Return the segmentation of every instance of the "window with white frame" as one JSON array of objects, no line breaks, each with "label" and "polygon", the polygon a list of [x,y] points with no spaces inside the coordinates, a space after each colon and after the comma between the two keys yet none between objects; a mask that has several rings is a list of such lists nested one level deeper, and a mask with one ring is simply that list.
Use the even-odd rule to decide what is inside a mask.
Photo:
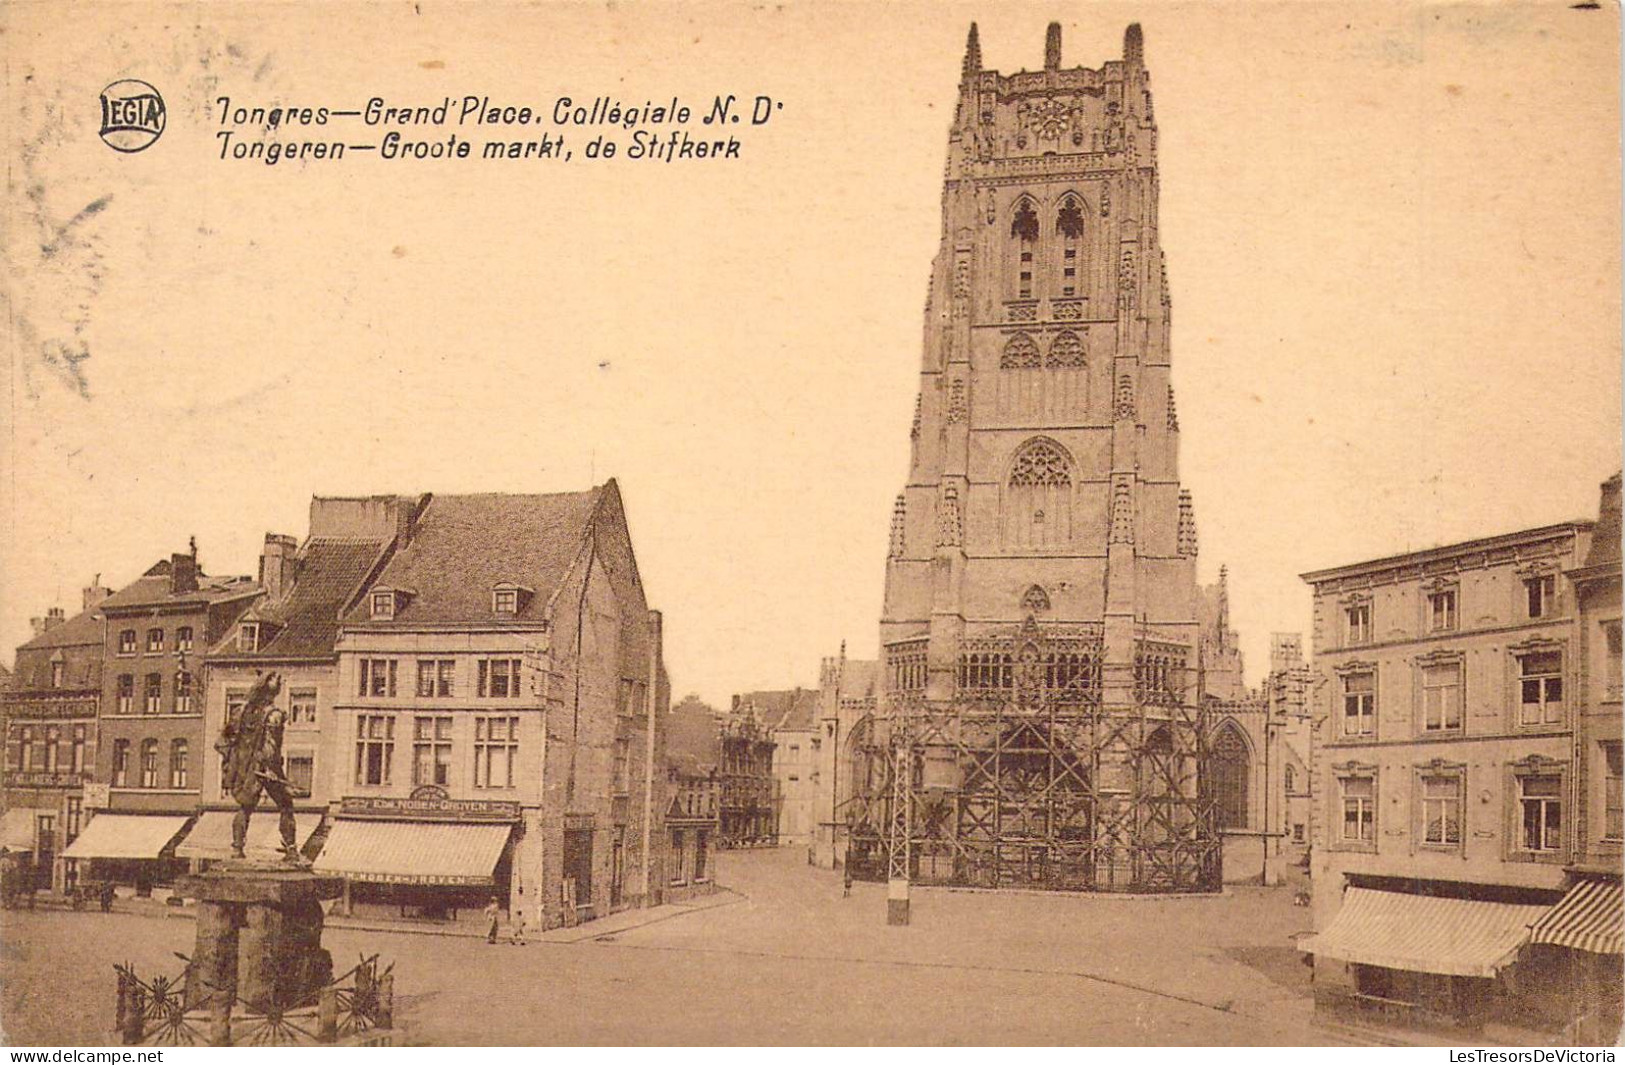
[{"label": "window with white frame", "polygon": [[259,650],[260,627],[257,622],[242,622],[239,628],[238,639],[238,648],[239,652],[251,653]]},{"label": "window with white frame", "polygon": [[121,714],[133,714],[134,680],[133,674],[121,674],[117,677],[116,688],[116,713]]},{"label": "window with white frame", "polygon": [[192,676],[188,671],[177,671],[174,677],[174,712],[178,714],[188,714],[192,712]]},{"label": "window with white frame", "polygon": [[61,731],[59,726],[46,726],[44,733],[43,767],[45,772],[54,774],[58,772],[60,757],[59,747],[61,738]]},{"label": "window with white frame", "polygon": [[142,742],[140,753],[140,787],[145,788],[158,788],[158,739],[147,739]]},{"label": "window with white frame", "polygon": [[315,753],[308,751],[290,751],[286,759],[286,768],[291,791],[302,796],[309,796],[313,794],[314,767]]},{"label": "window with white frame", "polygon": [[481,659],[478,670],[478,695],[483,698],[517,698],[520,694],[520,659],[514,658]]},{"label": "window with white frame", "polygon": [[1462,729],[1463,706],[1462,662],[1457,661],[1427,665],[1422,668],[1423,728],[1425,733],[1458,732]]},{"label": "window with white frame", "polygon": [[1564,718],[1563,699],[1563,657],[1560,650],[1541,650],[1519,655],[1519,712],[1518,723],[1523,726],[1536,726],[1560,723]]},{"label": "window with white frame", "polygon": [[72,728],[70,763],[70,771],[77,776],[81,775],[87,766],[88,727],[82,724],[75,724]]},{"label": "window with white frame", "polygon": [[1603,644],[1606,654],[1603,671],[1604,685],[1604,698],[1611,700],[1620,700],[1622,692],[1622,633],[1620,620],[1616,619],[1602,623],[1603,637]]},{"label": "window with white frame", "polygon": [[190,652],[193,648],[193,629],[189,626],[182,626],[177,628],[175,636],[176,650],[180,652]]},{"label": "window with white frame", "polygon": [[1375,731],[1375,679],[1373,671],[1363,670],[1344,674],[1342,678],[1343,692],[1343,709],[1341,735],[1348,737],[1373,736]]},{"label": "window with white frame", "polygon": [[499,587],[493,591],[493,614],[510,617],[517,615],[519,603],[519,589],[510,587]]},{"label": "window with white frame", "polygon": [[1521,774],[1517,776],[1519,812],[1517,843],[1520,850],[1537,853],[1557,853],[1562,849],[1562,805],[1563,780],[1560,774],[1543,774]]},{"label": "window with white frame", "polygon": [[130,763],[130,741],[126,739],[119,739],[114,742],[112,765],[112,787],[128,787]]},{"label": "window with white frame", "polygon": [[118,655],[135,655],[137,647],[137,636],[135,628],[121,630],[118,642]]},{"label": "window with white frame", "polygon": [[63,686],[65,678],[65,663],[62,661],[52,661],[50,664],[50,686],[53,688],[59,688]]},{"label": "window with white frame", "polygon": [[435,660],[418,660],[417,665],[417,674],[416,695],[422,698],[445,698],[453,695],[453,684],[455,661],[450,659],[437,659]]},{"label": "window with white frame", "polygon": [[156,673],[148,673],[145,678],[143,709],[146,714],[155,714],[161,712],[162,706],[162,674]]},{"label": "window with white frame", "polygon": [[413,723],[413,785],[449,786],[452,755],[452,716],[416,716]]},{"label": "window with white frame", "polygon": [[394,697],[397,692],[397,663],[395,659],[365,658],[359,661],[359,674],[358,695],[365,697]]},{"label": "window with white frame", "polygon": [[289,725],[296,727],[314,727],[317,722],[317,690],[313,687],[291,688],[289,699]]},{"label": "window with white frame", "polygon": [[1422,841],[1425,845],[1459,847],[1462,840],[1463,803],[1463,779],[1460,773],[1424,773],[1420,780],[1422,816]]},{"label": "window with white frame", "polygon": [[1454,588],[1444,588],[1433,591],[1428,595],[1429,627],[1432,632],[1452,631],[1457,628],[1458,618],[1458,591]]},{"label": "window with white frame", "polygon": [[388,785],[391,781],[391,767],[393,754],[395,717],[391,715],[357,714],[355,766],[355,781],[357,785],[378,786]]},{"label": "window with white frame", "polygon": [[1347,604],[1344,609],[1345,633],[1345,644],[1351,645],[1367,643],[1371,640],[1372,628],[1372,609],[1369,600]]},{"label": "window with white frame", "polygon": [[371,596],[371,618],[377,620],[383,620],[392,619],[396,612],[396,594],[392,591],[374,591]]},{"label": "window with white frame", "polygon": [[176,789],[184,789],[188,787],[189,775],[189,745],[186,739],[178,738],[171,741],[170,758],[170,787]]},{"label": "window with white frame", "polygon": [[1340,840],[1345,843],[1371,844],[1375,842],[1376,820],[1376,788],[1375,777],[1368,775],[1352,775],[1338,778],[1341,807],[1341,819]]},{"label": "window with white frame", "polygon": [[474,788],[509,788],[515,786],[519,741],[518,730],[519,718],[515,716],[482,716],[475,716],[474,761]]},{"label": "window with white frame", "polygon": [[1554,575],[1548,574],[1526,578],[1523,582],[1525,591],[1526,614],[1529,618],[1534,619],[1552,616],[1556,610],[1556,584]]},{"label": "window with white frame", "polygon": [[146,638],[146,654],[161,654],[164,649],[164,630],[160,628],[152,628],[147,631]]}]

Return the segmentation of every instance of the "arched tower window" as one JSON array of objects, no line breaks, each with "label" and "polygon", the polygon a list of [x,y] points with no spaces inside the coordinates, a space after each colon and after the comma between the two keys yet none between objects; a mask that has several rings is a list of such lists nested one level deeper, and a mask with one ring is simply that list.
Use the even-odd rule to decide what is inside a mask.
[{"label": "arched tower window", "polygon": [[1083,345],[1076,333],[1065,331],[1056,336],[1051,344],[1046,361],[1048,367],[1054,369],[1082,369],[1085,363]]},{"label": "arched tower window", "polygon": [[1250,759],[1246,743],[1233,724],[1226,723],[1220,730],[1210,750],[1210,765],[1213,777],[1213,793],[1217,808],[1218,825],[1219,829],[1246,828],[1249,821],[1248,797],[1250,770]]},{"label": "arched tower window", "polygon": [[1034,282],[1035,260],[1040,230],[1037,211],[1032,201],[1025,197],[1017,202],[1011,228],[1011,236],[1016,242],[1017,260],[1017,299],[1029,299],[1034,297]]},{"label": "arched tower window", "polygon": [[1032,337],[1025,333],[1019,333],[1008,341],[1001,356],[1000,363],[1001,369],[1018,369],[1037,368],[1042,364],[1039,349]]},{"label": "arched tower window", "polygon": [[1071,457],[1057,444],[1047,439],[1035,439],[1023,445],[1014,455],[1007,487],[1005,514],[1008,541],[1014,546],[1040,548],[1066,544],[1072,539],[1072,505],[1073,485]]},{"label": "arched tower window", "polygon": [[1084,214],[1082,201],[1076,196],[1069,194],[1062,201],[1056,219],[1056,232],[1060,239],[1061,251],[1060,266],[1061,270],[1060,293],[1063,297],[1073,297],[1079,295],[1081,288],[1082,249],[1084,234]]}]

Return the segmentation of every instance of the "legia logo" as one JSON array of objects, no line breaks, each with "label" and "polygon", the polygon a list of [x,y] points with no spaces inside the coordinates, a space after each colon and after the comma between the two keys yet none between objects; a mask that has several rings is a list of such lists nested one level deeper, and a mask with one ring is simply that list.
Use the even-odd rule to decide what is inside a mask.
[{"label": "legia logo", "polygon": [[135,79],[123,79],[109,85],[100,93],[101,123],[99,134],[104,143],[122,153],[140,152],[155,143],[165,129],[166,109],[162,95],[151,84]]}]

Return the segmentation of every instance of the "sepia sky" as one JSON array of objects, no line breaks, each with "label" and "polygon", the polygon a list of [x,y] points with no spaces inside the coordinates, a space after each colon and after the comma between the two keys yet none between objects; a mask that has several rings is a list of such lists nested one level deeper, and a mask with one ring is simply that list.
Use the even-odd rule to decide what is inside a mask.
[{"label": "sepia sky", "polygon": [[[303,535],[311,494],[575,490],[617,476],[651,603],[664,611],[673,688],[721,703],[735,690],[816,683],[820,655],[874,655],[890,504],[906,473],[926,283],[938,236],[942,172],[967,23],[978,20],[987,67],[1041,68],[1046,22],[1063,22],[1065,66],[1119,58],[1124,25],[1142,22],[1160,132],[1161,238],[1168,260],[1185,482],[1195,495],[1205,580],[1229,564],[1234,621],[1256,679],[1273,630],[1308,630],[1309,599],[1298,572],[1595,513],[1597,484],[1621,464],[1618,12],[1542,4],[544,4],[475,8],[426,0],[377,5],[10,5],[5,8],[8,381],[0,567],[0,661],[49,605],[73,612],[94,573],[115,589],[195,536],[208,573],[252,573],[266,531]],[[681,99],[697,107],[728,92],[783,101],[734,162],[405,162],[366,158],[274,165],[218,161],[218,95],[243,104],[361,108],[371,95],[412,106],[475,93],[502,102]],[[123,76],[158,85],[170,109],[164,136],[147,152],[120,156],[97,140],[99,90]],[[59,353],[85,351],[76,381]],[[597,130],[565,130],[577,149]]]}]

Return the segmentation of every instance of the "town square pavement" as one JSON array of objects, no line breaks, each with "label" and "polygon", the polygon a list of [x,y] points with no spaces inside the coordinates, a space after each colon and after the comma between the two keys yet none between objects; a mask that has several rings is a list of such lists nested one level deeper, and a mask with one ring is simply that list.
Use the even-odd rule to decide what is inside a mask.
[{"label": "town square pavement", "polygon": [[[1308,979],[1292,941],[1309,928],[1309,910],[1293,906],[1290,891],[1237,887],[1213,898],[1128,898],[916,889],[910,926],[887,927],[884,885],[859,883],[845,899],[839,875],[807,866],[803,850],[784,849],[720,854],[718,877],[733,892],[712,908],[624,914],[522,947],[457,936],[331,927],[323,938],[341,972],[365,951],[395,962],[397,1005],[410,1042],[434,1044],[899,1044],[1296,1045],[1328,1042],[1312,1024]],[[195,925],[184,917],[44,911],[4,913],[0,933],[0,1026],[11,1045],[100,1045],[111,1040],[116,961],[130,961],[141,974],[179,973],[175,952],[190,953]]]}]

